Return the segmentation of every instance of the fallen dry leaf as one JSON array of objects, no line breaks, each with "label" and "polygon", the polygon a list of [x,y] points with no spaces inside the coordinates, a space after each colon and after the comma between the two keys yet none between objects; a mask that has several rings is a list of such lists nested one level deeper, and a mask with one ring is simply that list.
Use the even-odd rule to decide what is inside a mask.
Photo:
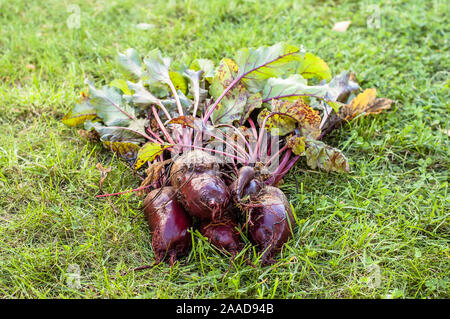
[{"label": "fallen dry leaf", "polygon": [[450,130],[443,129],[439,128],[439,131],[443,132],[441,133],[448,135],[446,136],[450,136]]},{"label": "fallen dry leaf", "polygon": [[101,163],[97,163],[96,166],[96,167],[99,171],[101,175],[101,177],[99,183],[99,188],[102,192],[102,189],[103,183],[108,174],[111,170],[111,168],[110,167],[104,168]]},{"label": "fallen dry leaf", "polygon": [[80,129],[80,130],[77,131],[80,136],[81,137],[90,141],[93,142],[99,141],[100,138],[98,133],[94,130],[88,131]]},{"label": "fallen dry leaf", "polygon": [[334,26],[332,30],[334,31],[341,32],[345,32],[348,28],[352,21],[348,20],[346,21],[337,22]]},{"label": "fallen dry leaf", "polygon": [[350,120],[363,113],[368,114],[376,114],[380,113],[384,110],[389,109],[393,101],[389,99],[383,98],[376,98],[376,89],[367,89],[361,93],[353,99],[352,99],[350,103],[341,107],[340,111],[340,115],[342,119],[346,120]]},{"label": "fallen dry leaf", "polygon": [[156,26],[153,24],[144,23],[140,23],[136,25],[136,28],[142,30],[150,30],[154,28]]},{"label": "fallen dry leaf", "polygon": [[[149,164],[149,166],[146,171],[147,175],[147,176],[143,182],[141,183],[140,188],[153,184],[161,177],[161,173],[163,172],[164,166],[172,161],[172,159],[171,159],[161,162],[156,162]],[[146,189],[142,189],[138,191],[136,191],[136,195],[139,196],[143,196],[147,194],[147,193]]]}]

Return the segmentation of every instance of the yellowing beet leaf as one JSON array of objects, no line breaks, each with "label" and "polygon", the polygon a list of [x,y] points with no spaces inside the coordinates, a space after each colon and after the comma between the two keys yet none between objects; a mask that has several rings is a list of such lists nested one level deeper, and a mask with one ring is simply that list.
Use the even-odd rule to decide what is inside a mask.
[{"label": "yellowing beet leaf", "polygon": [[163,144],[152,142],[148,142],[150,143],[147,143],[139,150],[136,161],[134,167],[136,171],[138,169],[148,161],[152,161],[158,156],[166,149],[171,147],[174,145],[168,144]]}]

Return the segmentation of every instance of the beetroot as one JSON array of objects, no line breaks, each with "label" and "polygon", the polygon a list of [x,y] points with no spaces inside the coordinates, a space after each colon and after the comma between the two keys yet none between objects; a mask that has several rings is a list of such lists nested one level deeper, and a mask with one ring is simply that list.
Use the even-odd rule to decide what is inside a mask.
[{"label": "beetroot", "polygon": [[157,264],[168,256],[171,266],[178,256],[182,256],[188,253],[191,246],[191,236],[188,231],[192,224],[190,217],[186,213],[176,200],[175,192],[172,187],[165,187],[151,191],[144,200],[144,213],[147,218],[149,227],[153,233],[152,240],[152,244]]},{"label": "beetroot", "polygon": [[251,241],[264,253],[261,260],[262,264],[270,264],[274,262],[272,258],[275,254],[279,252],[283,246],[291,236],[291,232],[289,224],[293,225],[294,220],[292,211],[285,195],[280,189],[270,186],[265,186],[258,195],[258,200],[253,202],[252,206],[249,210],[249,233]]},{"label": "beetroot", "polygon": [[244,195],[244,190],[245,188],[254,177],[255,173],[253,168],[248,166],[243,166],[239,171],[239,173],[237,178],[233,183],[231,187],[233,196],[235,196],[235,199],[240,203],[241,199]]},{"label": "beetroot", "polygon": [[230,186],[230,190],[233,198],[236,204],[242,203],[240,202],[247,197],[253,200],[256,198],[263,185],[260,181],[255,178],[255,172],[253,168],[248,166],[243,166],[239,171],[237,179],[233,181],[233,182]]},{"label": "beetroot", "polygon": [[220,170],[216,158],[203,151],[195,150],[186,153],[179,157],[174,163],[172,167],[170,180],[172,185],[178,192],[178,198],[180,202],[189,214],[194,217],[204,220],[216,220],[222,217],[222,213],[227,209],[231,195],[227,186],[220,176]]},{"label": "beetroot", "polygon": [[240,235],[236,228],[236,224],[229,220],[224,220],[220,222],[204,223],[200,230],[201,234],[207,238],[211,244],[220,249],[230,252],[234,257],[242,247],[242,243],[240,239]]},{"label": "beetroot", "polygon": [[255,200],[257,197],[263,186],[261,182],[260,183],[257,179],[253,179],[249,181],[249,183],[244,187],[243,194],[242,192],[243,197],[250,196],[248,197],[252,200]]}]

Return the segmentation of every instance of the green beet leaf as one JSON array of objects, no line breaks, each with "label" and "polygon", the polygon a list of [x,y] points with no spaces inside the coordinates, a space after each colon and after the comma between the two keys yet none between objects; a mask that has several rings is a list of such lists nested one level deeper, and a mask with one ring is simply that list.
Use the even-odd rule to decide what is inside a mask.
[{"label": "green beet leaf", "polygon": [[304,54],[303,59],[300,59],[296,67],[295,73],[302,75],[303,78],[308,79],[316,77],[319,80],[324,80],[329,81],[332,77],[331,72],[328,66],[325,61],[311,53],[308,52]]},{"label": "green beet leaf", "polygon": [[90,82],[86,82],[89,86],[90,98],[90,102],[92,106],[96,111],[97,115],[101,118],[104,124],[108,126],[127,126],[131,120],[135,120],[135,111],[133,107],[129,105],[122,95],[120,90],[114,87],[104,86],[100,89],[96,89],[94,85]]},{"label": "green beet leaf", "polygon": [[122,91],[122,93],[126,95],[130,95],[131,93],[126,80],[120,79],[114,79],[114,80],[110,82],[109,86],[118,88],[118,89]]},{"label": "green beet leaf", "polygon": [[142,76],[143,72],[142,68],[141,59],[139,55],[135,49],[132,48],[128,49],[123,53],[118,53],[118,55],[117,59],[120,65],[126,72],[130,74],[135,78],[139,78]]},{"label": "green beet leaf", "polygon": [[148,77],[148,81],[150,84],[156,82],[162,82],[167,84],[170,83],[172,84],[169,72],[169,70],[171,63],[171,59],[169,58],[162,57],[160,50],[154,48],[144,59],[144,63],[146,67],[146,72],[145,72]]},{"label": "green beet leaf", "polygon": [[327,92],[324,96],[325,99],[331,101],[337,101],[341,100],[345,96],[359,89],[359,86],[353,79],[352,73],[350,71],[346,71],[331,79],[331,81],[323,86]]},{"label": "green beet leaf", "polygon": [[239,121],[245,112],[246,104],[247,106],[248,93],[244,87],[240,85],[227,92],[227,93],[218,105],[214,111],[212,115],[212,121],[216,124],[230,124],[235,121]]},{"label": "green beet leaf", "polygon": [[148,108],[149,106],[154,104],[160,106],[162,105],[161,100],[159,99],[151,93],[143,86],[142,82],[136,83],[132,83],[134,82],[127,81],[127,85],[130,91],[130,97],[132,102],[136,105],[144,109]]},{"label": "green beet leaf", "polygon": [[86,121],[84,124],[86,130],[95,130],[99,135],[101,141],[122,142],[126,142],[141,143],[145,141],[146,137],[144,129],[146,119],[138,119],[140,120],[131,121],[129,126],[104,126],[98,122]]},{"label": "green beet leaf", "polygon": [[262,97],[264,101],[269,101],[272,99],[284,99],[297,100],[299,96],[307,96],[312,95],[316,96],[321,97],[325,96],[326,92],[326,87],[322,86],[308,86],[306,80],[302,76],[298,74],[294,74],[286,78],[272,78],[268,79],[263,89]]},{"label": "green beet leaf", "polygon": [[[242,83],[236,83],[223,97],[212,114],[212,119],[215,124],[232,124],[235,122],[242,124],[249,116],[252,111],[262,106],[262,99],[260,93],[250,93]],[[238,74],[238,67],[235,61],[224,57],[221,61],[213,79],[209,91],[211,95],[217,99],[224,91],[236,78]]]},{"label": "green beet leaf", "polygon": [[148,142],[140,149],[137,155],[136,161],[134,167],[136,171],[138,169],[148,161],[152,161],[158,156],[166,149],[171,147],[174,145],[168,144],[163,144],[151,142]]},{"label": "green beet leaf", "polygon": [[237,76],[242,78],[242,81],[250,92],[255,93],[261,91],[263,88],[267,79],[284,75],[286,71],[293,68],[303,55],[299,48],[285,43],[278,43],[269,47],[263,46],[256,49],[246,48],[239,50],[236,56],[236,62],[238,66],[238,72]]},{"label": "green beet leaf", "polygon": [[[175,99],[170,97],[163,100],[161,100],[161,102],[166,108],[169,112],[175,116],[179,114],[178,113]],[[181,104],[184,109],[190,109],[192,106],[193,102],[180,91],[177,92]]]},{"label": "green beet leaf", "polygon": [[186,69],[183,73],[183,75],[189,79],[190,83],[189,94],[193,97],[194,101],[192,110],[190,110],[194,116],[197,115],[197,111],[200,103],[204,101],[206,99],[208,91],[205,90],[200,87],[200,84],[203,72],[202,70],[198,71],[197,71],[190,69]]},{"label": "green beet leaf", "polygon": [[297,99],[296,101],[278,100],[272,100],[271,105],[269,110],[265,109],[260,112],[258,116],[258,123],[262,128],[265,120],[265,128],[270,131],[272,135],[279,135],[283,136],[292,132],[297,128],[299,128],[300,134],[307,137],[316,138],[320,135],[320,128],[321,118],[318,113],[310,107],[301,99]]},{"label": "green beet leaf", "polygon": [[170,79],[176,89],[176,90],[180,90],[183,94],[187,94],[188,90],[188,84],[186,80],[182,74],[178,72],[173,71],[169,71],[169,73]]},{"label": "green beet leaf", "polygon": [[204,79],[210,83],[211,83],[212,80],[215,74],[215,69],[214,62],[208,59],[196,59],[191,63],[190,68],[191,69],[195,71],[203,71],[202,75]]},{"label": "green beet leaf", "polygon": [[[235,61],[229,58],[225,58],[221,60],[213,78],[212,77],[211,84],[209,90],[211,96],[217,99],[223,92],[235,79],[237,75],[238,71],[238,67]],[[236,83],[236,86],[241,86],[242,88],[242,83]]]},{"label": "green beet leaf", "polygon": [[70,126],[76,126],[85,122],[85,121],[94,119],[97,115],[96,110],[90,103],[90,99],[83,93],[80,99],[71,110],[71,111],[64,116],[62,120],[63,123]]},{"label": "green beet leaf", "polygon": [[307,165],[314,169],[319,168],[328,172],[332,171],[339,172],[349,172],[349,166],[348,162],[346,158],[341,151],[337,149],[327,145],[320,141],[306,138],[306,145],[307,145],[305,153],[306,155]]}]

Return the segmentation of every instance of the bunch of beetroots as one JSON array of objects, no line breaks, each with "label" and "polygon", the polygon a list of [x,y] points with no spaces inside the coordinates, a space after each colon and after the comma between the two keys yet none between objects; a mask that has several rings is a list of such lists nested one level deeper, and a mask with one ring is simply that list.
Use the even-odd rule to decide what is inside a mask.
[{"label": "bunch of beetroots", "polygon": [[[261,260],[262,264],[274,263],[273,257],[282,247],[292,234],[291,227],[294,221],[292,211],[286,197],[281,190],[275,187],[266,185],[258,180],[252,167],[244,166],[240,169],[237,177],[228,187],[220,173],[220,168],[215,157],[202,150],[194,150],[183,154],[175,160],[171,168],[170,182],[172,186],[165,186],[151,191],[145,199],[143,207],[150,229],[153,233],[152,244],[156,257],[157,263],[167,257],[171,265],[177,257],[187,254],[191,245],[191,237],[188,233],[188,229],[192,227],[194,219],[199,226],[200,233],[209,240],[211,244],[234,255],[244,246],[238,225],[248,224],[248,235],[252,242],[263,252]],[[247,199],[247,205],[242,202],[243,198]]]},{"label": "bunch of beetroots", "polygon": [[349,172],[348,161],[341,151],[325,144],[321,139],[334,129],[360,115],[376,114],[390,107],[392,100],[376,97],[376,89],[367,89],[356,96],[355,92],[360,89],[352,72],[345,72],[333,77],[326,63],[320,58],[297,47],[284,43],[278,43],[272,46],[240,49],[234,59],[224,58],[216,68],[214,62],[206,59],[197,59],[189,66],[178,70],[172,67],[170,58],[162,57],[160,50],[151,50],[143,60],[133,48],[119,54],[118,61],[126,72],[127,80],[117,79],[99,89],[89,82],[89,93],[82,92],[80,100],[63,119],[64,124],[74,126],[84,123],[86,136],[96,137],[130,165],[139,176],[142,166],[148,164],[147,175],[138,190],[148,192],[143,203],[143,208],[152,236],[152,245],[157,263],[166,260],[171,264],[190,251],[192,237],[189,230],[195,228],[216,247],[235,256],[244,246],[242,231],[260,251],[262,264],[274,263],[276,255],[293,234],[294,216],[285,194],[276,186],[302,156],[310,168],[338,172]]}]

